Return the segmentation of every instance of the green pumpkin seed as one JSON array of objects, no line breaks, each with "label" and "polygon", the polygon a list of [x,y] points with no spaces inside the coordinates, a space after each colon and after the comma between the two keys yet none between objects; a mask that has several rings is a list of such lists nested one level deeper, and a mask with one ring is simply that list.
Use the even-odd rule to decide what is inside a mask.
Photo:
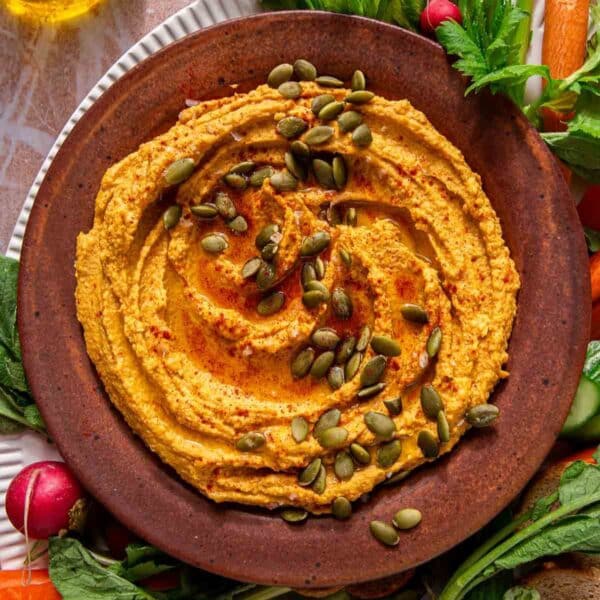
[{"label": "green pumpkin seed", "polygon": [[264,246],[261,251],[261,256],[263,260],[268,261],[272,261],[279,249],[279,245],[274,242],[270,242]]},{"label": "green pumpkin seed", "polygon": [[299,473],[298,478],[298,482],[300,486],[308,486],[312,484],[317,477],[322,466],[322,460],[319,458],[315,458]]},{"label": "green pumpkin seed", "polygon": [[380,446],[377,452],[377,463],[383,468],[389,468],[397,461],[401,454],[402,448],[400,440],[393,440]]},{"label": "green pumpkin seed", "polygon": [[421,387],[420,397],[422,409],[427,418],[437,419],[438,413],[444,409],[443,401],[435,388],[431,385],[425,385]]},{"label": "green pumpkin seed", "polygon": [[309,282],[317,280],[315,267],[312,263],[308,262],[303,264],[301,272],[301,283],[304,288]]},{"label": "green pumpkin seed", "polygon": [[300,250],[300,255],[304,257],[313,256],[317,255],[327,248],[331,240],[331,236],[326,231],[318,231],[313,234],[305,238],[302,242]]},{"label": "green pumpkin seed", "polygon": [[437,427],[438,437],[441,442],[445,443],[449,442],[450,438],[450,430],[446,415],[444,411],[440,411],[437,416]]},{"label": "green pumpkin seed", "polygon": [[237,211],[235,205],[232,200],[227,193],[223,192],[217,192],[215,199],[215,205],[218,213],[223,219],[228,220],[232,219],[237,216]]},{"label": "green pumpkin seed", "polygon": [[318,116],[321,110],[327,105],[335,101],[335,97],[330,94],[322,94],[315,97],[311,104],[311,109],[314,115]]},{"label": "green pumpkin seed", "polygon": [[397,473],[386,479],[386,481],[381,485],[389,486],[394,485],[404,480],[410,475],[412,471],[408,470],[409,471],[401,471]]},{"label": "green pumpkin seed", "polygon": [[275,267],[271,263],[263,262],[260,267],[257,273],[256,278],[256,283],[258,288],[263,291],[269,288],[274,282],[276,278],[276,274]]},{"label": "green pumpkin seed", "polygon": [[399,540],[399,536],[393,526],[381,521],[375,520],[370,522],[370,531],[374,538],[386,546],[394,546],[398,544]]},{"label": "green pumpkin seed", "polygon": [[317,70],[315,66],[307,60],[303,59],[299,59],[294,62],[293,68],[295,73],[299,80],[308,81],[314,81],[317,76]]},{"label": "green pumpkin seed", "polygon": [[350,445],[350,451],[352,455],[356,462],[362,465],[366,465],[370,463],[371,459],[370,454],[366,448],[355,442]]},{"label": "green pumpkin seed", "polygon": [[422,519],[422,515],[419,510],[412,508],[405,508],[396,512],[392,520],[393,525],[398,529],[405,530],[412,529],[420,523]]},{"label": "green pumpkin seed", "polygon": [[312,490],[319,495],[323,494],[326,488],[326,469],[322,464],[319,472],[315,480],[312,485]]},{"label": "green pumpkin seed", "polygon": [[200,242],[203,249],[205,251],[212,254],[218,254],[222,252],[227,249],[229,244],[225,235],[218,233],[212,233],[205,236]]},{"label": "green pumpkin seed", "polygon": [[285,302],[285,294],[280,291],[276,291],[261,300],[257,306],[257,311],[260,316],[270,316],[281,310]]},{"label": "green pumpkin seed", "polygon": [[298,354],[291,363],[291,373],[295,379],[299,379],[305,377],[309,372],[315,357],[315,349],[308,347],[299,352]]},{"label": "green pumpkin seed", "polygon": [[395,416],[400,415],[403,409],[402,400],[401,396],[393,399],[384,400],[384,404],[386,408],[391,416]]},{"label": "green pumpkin seed", "polygon": [[290,152],[286,152],[284,156],[284,161],[287,168],[290,173],[296,178],[301,180],[305,180],[307,176],[307,169],[306,165],[301,162]]},{"label": "green pumpkin seed", "polygon": [[344,383],[344,369],[339,366],[333,366],[329,371],[327,378],[328,383],[331,389],[334,390],[341,388]]},{"label": "green pumpkin seed", "polygon": [[332,504],[332,515],[337,519],[342,520],[346,520],[351,516],[352,512],[352,506],[350,502],[347,498],[340,496],[335,499]]},{"label": "green pumpkin seed", "polygon": [[429,319],[427,311],[419,305],[410,303],[406,303],[401,306],[400,310],[402,315],[404,319],[415,323],[426,324]]},{"label": "green pumpkin seed", "polygon": [[493,423],[499,415],[500,412],[497,406],[490,404],[480,404],[469,409],[466,413],[465,417],[468,423],[474,427],[479,428],[487,427]]},{"label": "green pumpkin seed", "polygon": [[274,189],[279,192],[291,191],[297,189],[298,181],[288,170],[284,171],[277,172],[270,177],[270,182]]},{"label": "green pumpkin seed", "polygon": [[236,233],[242,233],[246,232],[248,228],[248,224],[246,220],[242,215],[239,215],[227,223],[227,225],[230,229]]},{"label": "green pumpkin seed", "polygon": [[340,130],[344,133],[354,131],[362,122],[362,115],[355,111],[346,111],[339,116],[338,121],[338,125]]},{"label": "green pumpkin seed", "polygon": [[291,78],[294,71],[293,66],[287,63],[283,63],[273,68],[269,74],[267,80],[268,85],[273,88],[277,88],[283,83],[287,81]]},{"label": "green pumpkin seed", "polygon": [[257,257],[250,258],[243,266],[241,272],[243,279],[249,279],[255,276],[260,268],[262,262],[261,258]]},{"label": "green pumpkin seed", "polygon": [[252,187],[261,187],[263,183],[266,179],[271,177],[276,171],[270,166],[266,166],[258,169],[251,174],[249,178],[249,182]]},{"label": "green pumpkin seed", "polygon": [[372,134],[370,128],[364,122],[353,130],[352,137],[352,141],[356,146],[363,147],[370,145],[372,141]]},{"label": "green pumpkin seed", "polygon": [[394,357],[400,355],[401,351],[400,345],[394,340],[386,336],[381,335],[377,335],[371,337],[371,346],[374,351],[385,356]]},{"label": "green pumpkin seed", "polygon": [[363,104],[367,103],[373,99],[375,95],[374,93],[369,91],[363,90],[357,90],[352,92],[346,96],[345,101],[352,104]]},{"label": "green pumpkin seed", "polygon": [[230,187],[237,190],[242,190],[246,189],[248,182],[245,176],[235,173],[227,173],[223,178],[224,183]]},{"label": "green pumpkin seed", "polygon": [[293,116],[283,117],[277,124],[276,129],[278,133],[287,139],[291,139],[300,135],[307,129],[307,123],[301,118]]},{"label": "green pumpkin seed", "polygon": [[315,438],[319,436],[322,432],[329,428],[336,427],[339,423],[341,417],[341,413],[339,409],[330,409],[321,415],[321,416],[317,421],[315,425],[313,430],[313,434]]},{"label": "green pumpkin seed", "polygon": [[308,516],[308,512],[304,510],[300,509],[284,509],[280,514],[281,518],[285,521],[289,523],[300,523],[305,521]]},{"label": "green pumpkin seed", "polygon": [[342,481],[346,481],[352,478],[354,471],[354,463],[350,455],[347,451],[341,451],[336,454],[334,465],[334,472],[338,479]]},{"label": "green pumpkin seed", "polygon": [[336,188],[340,190],[346,185],[347,179],[347,170],[345,161],[342,156],[334,156],[332,163],[332,173],[335,185]]},{"label": "green pumpkin seed", "polygon": [[338,287],[333,290],[331,297],[331,306],[334,313],[337,317],[343,320],[347,320],[351,318],[353,311],[353,305],[351,299],[347,293],[343,288]]},{"label": "green pumpkin seed", "polygon": [[381,379],[387,365],[387,358],[382,355],[376,355],[367,362],[361,373],[360,382],[361,387],[368,387],[378,383]]},{"label": "green pumpkin seed", "polygon": [[168,166],[164,172],[163,176],[167,185],[177,185],[182,183],[188,179],[192,174],[196,165],[192,158],[183,158],[175,161]]},{"label": "green pumpkin seed", "polygon": [[370,431],[380,439],[385,440],[390,440],[393,436],[396,430],[396,426],[393,420],[389,416],[379,412],[373,411],[369,411],[364,416],[364,421]]},{"label": "green pumpkin seed", "polygon": [[320,159],[314,159],[312,162],[313,171],[318,182],[321,186],[327,189],[332,189],[335,187],[335,183],[332,166],[324,160]]},{"label": "green pumpkin seed", "polygon": [[436,458],[439,454],[439,444],[437,439],[429,430],[424,430],[419,433],[417,439],[417,443],[423,454],[425,458]]},{"label": "green pumpkin seed", "polygon": [[336,364],[340,365],[345,364],[352,355],[354,351],[356,344],[356,339],[353,335],[344,340],[338,349],[336,356]]},{"label": "green pumpkin seed", "polygon": [[332,449],[342,447],[346,442],[348,435],[348,431],[342,427],[332,427],[323,431],[317,436],[317,440],[322,447],[328,449]]},{"label": "green pumpkin seed", "polygon": [[346,381],[350,381],[355,376],[359,369],[363,356],[361,352],[355,352],[350,358],[346,364],[345,369],[345,377]]},{"label": "green pumpkin seed", "polygon": [[178,223],[182,215],[182,206],[175,204],[166,209],[163,215],[163,225],[165,230],[169,230],[175,227]]},{"label": "green pumpkin seed", "polygon": [[313,281],[308,282],[305,287],[306,291],[312,291],[314,290],[322,292],[326,296],[326,300],[328,300],[330,295],[327,287],[320,281],[316,280],[311,280]]},{"label": "green pumpkin seed", "polygon": [[345,106],[344,102],[339,101],[335,101],[327,104],[320,110],[318,114],[318,118],[324,121],[329,121],[334,119],[343,112]]},{"label": "green pumpkin seed", "polygon": [[318,280],[322,280],[325,274],[326,269],[326,265],[322,258],[321,257],[317,257],[315,261],[315,265],[314,266],[316,275]]},{"label": "green pumpkin seed", "polygon": [[386,386],[386,382],[381,382],[374,385],[367,387],[363,388],[357,392],[357,400],[365,400],[373,397],[380,393],[384,390]]},{"label": "green pumpkin seed", "polygon": [[266,225],[262,228],[258,234],[255,239],[255,244],[256,248],[260,250],[269,242],[274,241],[273,236],[280,233],[279,225],[271,223]]},{"label": "green pumpkin seed", "polygon": [[356,69],[352,76],[351,83],[351,88],[353,91],[362,90],[366,89],[366,80],[365,76],[362,71]]},{"label": "green pumpkin seed", "polygon": [[214,218],[218,215],[218,211],[216,205],[212,203],[206,203],[190,207],[190,212],[195,216],[201,219],[209,220]]},{"label": "green pumpkin seed", "polygon": [[333,363],[335,356],[334,352],[330,351],[326,351],[321,354],[316,358],[311,367],[310,373],[313,378],[318,379],[325,376],[325,375]]},{"label": "green pumpkin seed", "polygon": [[310,156],[310,150],[309,146],[300,140],[296,140],[290,143],[290,149],[291,152],[297,159],[302,160],[307,160]]},{"label": "green pumpkin seed", "polygon": [[246,452],[252,451],[256,450],[260,448],[266,443],[266,439],[263,433],[257,432],[249,432],[238,439],[236,443],[236,447],[239,451]]},{"label": "green pumpkin seed", "polygon": [[315,78],[316,83],[323,87],[332,87],[336,88],[339,87],[343,87],[343,81],[339,80],[339,79],[332,76],[325,75]]},{"label": "green pumpkin seed", "polygon": [[327,327],[323,327],[314,331],[311,337],[313,344],[322,349],[329,350],[334,350],[341,339],[335,330]]},{"label": "green pumpkin seed", "polygon": [[334,130],[332,127],[323,125],[312,127],[304,137],[304,141],[309,147],[323,144],[330,140],[334,134]]},{"label": "green pumpkin seed", "polygon": [[256,165],[253,161],[242,161],[230,169],[228,173],[234,173],[239,174],[246,175],[253,171]]},{"label": "green pumpkin seed", "polygon": [[430,358],[434,358],[439,351],[441,345],[442,337],[442,331],[439,327],[435,327],[432,331],[429,337],[426,345],[426,349],[427,353]]},{"label": "green pumpkin seed", "polygon": [[357,212],[356,208],[352,207],[350,207],[346,212],[344,219],[345,224],[353,227],[357,225]]},{"label": "green pumpkin seed", "polygon": [[306,438],[308,434],[309,430],[309,425],[304,417],[299,416],[292,419],[291,426],[291,433],[294,440],[298,443],[303,442]]},{"label": "green pumpkin seed", "polygon": [[369,326],[365,325],[361,330],[359,336],[356,346],[356,350],[360,352],[364,352],[369,344],[371,337],[371,330]]},{"label": "green pumpkin seed", "polygon": [[304,305],[308,308],[315,308],[321,304],[327,302],[329,295],[322,292],[318,290],[312,290],[303,293],[302,297],[302,301]]},{"label": "green pumpkin seed", "polygon": [[296,99],[301,96],[302,91],[302,87],[298,82],[292,81],[288,81],[283,83],[278,86],[278,91],[284,98],[289,99]]}]

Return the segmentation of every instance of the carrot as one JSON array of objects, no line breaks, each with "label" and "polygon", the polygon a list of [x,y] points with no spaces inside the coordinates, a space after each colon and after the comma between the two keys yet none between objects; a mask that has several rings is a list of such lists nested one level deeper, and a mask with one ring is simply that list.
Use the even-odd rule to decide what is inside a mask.
[{"label": "carrot", "polygon": [[592,302],[594,302],[600,298],[600,251],[590,257],[589,264],[590,273],[592,296]]},{"label": "carrot", "polygon": [[600,302],[595,302],[592,307],[591,323],[591,327],[590,340],[600,340]]},{"label": "carrot", "polygon": [[61,600],[62,596],[56,590],[49,577],[47,569],[32,570],[30,575],[26,570],[0,571],[0,598],[3,600]]},{"label": "carrot", "polygon": [[588,187],[577,207],[578,214],[582,225],[589,228],[600,231],[600,185],[594,185]]}]

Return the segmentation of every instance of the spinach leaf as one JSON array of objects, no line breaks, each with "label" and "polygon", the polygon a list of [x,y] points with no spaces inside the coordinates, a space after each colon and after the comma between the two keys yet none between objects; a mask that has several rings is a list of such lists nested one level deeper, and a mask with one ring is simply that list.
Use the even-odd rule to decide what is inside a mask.
[{"label": "spinach leaf", "polygon": [[503,600],[541,600],[541,597],[538,591],[534,589],[529,587],[520,586],[516,586],[506,591],[502,599]]}]

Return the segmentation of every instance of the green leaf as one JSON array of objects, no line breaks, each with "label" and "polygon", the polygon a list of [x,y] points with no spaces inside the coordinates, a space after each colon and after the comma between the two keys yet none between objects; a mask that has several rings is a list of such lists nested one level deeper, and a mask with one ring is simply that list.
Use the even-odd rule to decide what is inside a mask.
[{"label": "green leaf", "polygon": [[594,382],[600,383],[600,341],[596,340],[589,342],[583,369],[583,373]]},{"label": "green leaf", "polygon": [[465,596],[465,600],[503,600],[505,591],[509,589],[513,582],[513,578],[511,574],[507,572],[503,572],[485,581],[473,589]]},{"label": "green leaf", "polygon": [[35,404],[31,404],[23,408],[23,415],[25,419],[28,423],[31,428],[41,431],[44,431],[46,427],[42,417],[39,410]]},{"label": "green leaf", "polygon": [[578,460],[569,465],[564,471],[561,476],[558,492],[559,500],[562,505],[566,505],[585,497],[600,493],[600,468],[596,465],[585,463],[584,461]]},{"label": "green leaf", "polygon": [[600,231],[598,231],[588,227],[584,227],[584,234],[589,253],[594,253],[600,251]]},{"label": "green leaf", "polygon": [[23,411],[18,405],[15,400],[15,395],[13,391],[0,386],[0,416],[10,420],[23,426],[29,426],[29,423],[24,416]]},{"label": "green leaf", "polygon": [[16,324],[17,296],[18,262],[0,254],[0,341],[5,347],[8,352],[13,358],[20,359],[20,348]]},{"label": "green leaf", "polygon": [[27,392],[28,388],[22,364],[20,359],[12,357],[6,349],[6,348],[0,345],[0,385],[23,392]]},{"label": "green leaf", "polygon": [[484,54],[476,42],[471,38],[466,30],[454,21],[446,20],[435,31],[437,39],[449,55],[459,56],[459,60],[456,61],[453,66],[465,75],[475,78],[481,77],[487,74],[488,70]]},{"label": "green leaf", "polygon": [[503,15],[495,38],[486,49],[486,57],[488,65],[492,69],[503,66],[507,63],[507,58],[514,48],[514,37],[520,25],[523,21],[528,19],[528,13],[517,8],[512,8],[503,11]]},{"label": "green leaf", "polygon": [[503,600],[541,600],[541,597],[538,591],[533,588],[521,586],[516,586],[506,591],[502,599]]},{"label": "green leaf", "polygon": [[591,136],[600,139],[600,100],[595,94],[583,90],[576,104],[575,109],[576,113],[573,119],[569,121],[568,128],[569,133],[580,134]]},{"label": "green leaf", "polygon": [[553,493],[547,496],[539,498],[535,503],[531,511],[531,520],[536,521],[545,515],[549,513],[553,505],[557,502],[558,498],[558,493]]},{"label": "green leaf", "polygon": [[570,166],[573,170],[592,183],[600,183],[600,139],[585,135],[567,132],[559,132],[555,133],[542,133],[541,136],[546,143],[555,154]]},{"label": "green leaf", "polygon": [[592,456],[596,463],[600,463],[600,444],[596,449]]},{"label": "green leaf", "polygon": [[524,64],[522,65],[512,65],[496,70],[474,80],[467,90],[467,94],[473,91],[489,85],[490,85],[493,92],[502,91],[504,87],[518,85],[527,81],[530,77],[538,75],[544,77],[549,77],[549,72],[548,67],[544,65],[534,65]]},{"label": "green leaf", "polygon": [[18,422],[0,414],[0,435],[12,435],[20,432],[24,430],[25,426]]}]

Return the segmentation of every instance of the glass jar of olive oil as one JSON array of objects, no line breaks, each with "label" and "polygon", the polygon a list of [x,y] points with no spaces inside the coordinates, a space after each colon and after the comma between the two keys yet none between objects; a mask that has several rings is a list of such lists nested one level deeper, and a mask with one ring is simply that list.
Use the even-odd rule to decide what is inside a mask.
[{"label": "glass jar of olive oil", "polygon": [[103,0],[0,0],[13,15],[37,21],[49,23],[54,23],[67,20],[84,14],[98,4]]}]

